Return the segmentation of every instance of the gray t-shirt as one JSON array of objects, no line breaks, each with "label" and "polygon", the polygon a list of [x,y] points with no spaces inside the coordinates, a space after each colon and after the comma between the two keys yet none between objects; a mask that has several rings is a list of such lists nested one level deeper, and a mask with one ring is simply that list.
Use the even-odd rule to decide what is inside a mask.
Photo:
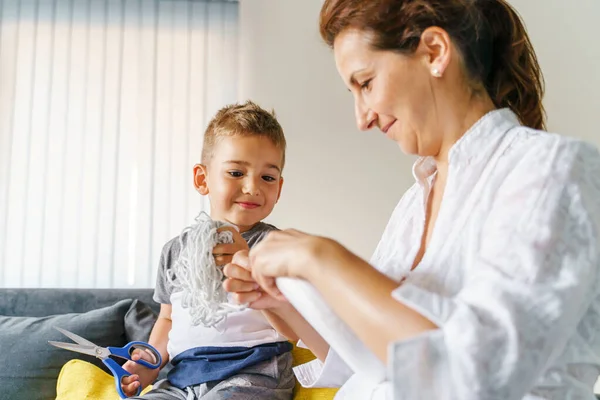
[{"label": "gray t-shirt", "polygon": [[[172,273],[171,268],[177,260],[181,251],[180,236],[185,244],[187,237],[187,232],[174,238],[167,242],[163,248],[160,259],[155,290],[153,299],[160,304],[171,304],[170,297],[173,291],[173,286],[167,277],[167,272]],[[275,226],[262,222],[260,222],[246,232],[241,233],[241,235],[251,248],[265,237],[267,233],[273,230],[278,230]]]}]

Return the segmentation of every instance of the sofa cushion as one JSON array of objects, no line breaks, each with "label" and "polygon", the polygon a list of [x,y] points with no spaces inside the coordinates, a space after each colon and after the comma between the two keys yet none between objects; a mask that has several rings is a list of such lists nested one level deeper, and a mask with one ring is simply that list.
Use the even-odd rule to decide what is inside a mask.
[{"label": "sofa cushion", "polygon": [[[115,382],[113,378],[95,366],[88,363],[77,360],[71,360],[61,370],[57,385],[57,395],[56,400],[80,400],[84,399],[103,400],[114,400],[119,398],[115,386]],[[333,399],[338,389],[328,388],[302,388],[297,384],[294,395],[293,400],[329,400]],[[292,354],[294,357],[294,365],[309,361],[315,358],[310,350],[294,347]],[[143,393],[148,392],[152,387],[150,386],[145,389]]]},{"label": "sofa cushion", "polygon": [[100,359],[53,347],[48,344],[49,340],[67,342],[71,340],[53,328],[60,327],[77,334],[101,346],[123,346],[127,341],[124,323],[124,319],[134,302],[130,299],[120,301],[114,305],[80,314],[67,314],[44,317],[26,317],[0,316],[0,385],[2,392],[2,398],[13,399],[26,398],[31,400],[42,399],[54,399],[56,395],[56,381],[62,366],[68,361],[76,358],[88,361],[96,365],[104,367]]},{"label": "sofa cushion", "polygon": [[55,288],[0,288],[0,315],[9,316],[24,316],[39,317],[70,313],[83,313],[112,305],[123,299],[138,299],[151,307],[155,312],[159,312],[159,305],[153,301],[153,289],[133,289],[129,288],[113,289],[89,289]]},{"label": "sofa cushion", "polygon": [[[298,381],[296,383],[294,393],[294,400],[332,400],[339,389],[335,388],[305,388],[300,385]],[[293,356],[293,367],[306,363],[315,359],[315,355],[308,349],[296,346],[295,345],[292,352]]]},{"label": "sofa cushion", "polygon": [[[56,400],[81,400],[85,399],[96,400],[118,400],[119,396],[116,390],[116,383],[113,377],[95,366],[86,362],[79,360],[71,360],[65,364],[61,370],[58,380],[56,389],[57,393]],[[148,386],[142,393],[143,394],[151,390],[152,386]]]},{"label": "sofa cushion", "polygon": [[124,324],[127,342],[136,341],[142,341],[147,342],[158,316],[147,304],[139,300],[134,300],[124,318]]}]

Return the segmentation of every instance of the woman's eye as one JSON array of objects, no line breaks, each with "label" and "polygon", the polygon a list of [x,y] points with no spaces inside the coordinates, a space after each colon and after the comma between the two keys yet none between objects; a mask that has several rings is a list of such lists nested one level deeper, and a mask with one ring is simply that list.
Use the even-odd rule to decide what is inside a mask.
[{"label": "woman's eye", "polygon": [[360,85],[362,91],[363,90],[368,90],[372,81],[372,79],[369,79],[365,81]]},{"label": "woman's eye", "polygon": [[273,182],[277,179],[271,176],[263,176],[263,180],[267,181],[268,182]]},{"label": "woman's eye", "polygon": [[228,174],[233,177],[242,177],[243,175],[243,173],[239,171],[229,171]]}]

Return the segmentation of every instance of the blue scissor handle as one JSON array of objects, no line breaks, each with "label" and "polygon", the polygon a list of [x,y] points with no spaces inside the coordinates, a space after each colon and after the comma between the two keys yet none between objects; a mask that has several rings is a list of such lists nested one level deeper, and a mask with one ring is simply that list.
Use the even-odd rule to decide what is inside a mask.
[{"label": "blue scissor handle", "polygon": [[[160,367],[162,363],[162,358],[159,352],[152,346],[147,343],[138,341],[134,341],[129,343],[123,347],[107,347],[112,356],[114,356],[135,362],[151,369],[156,369]],[[124,377],[132,375],[122,368],[117,362],[109,358],[107,358],[102,360],[112,373],[115,379],[117,391],[122,399],[129,397],[122,391],[121,382]],[[153,354],[156,361],[154,364],[142,359],[136,360],[131,360],[131,355],[134,349],[148,350]],[[135,395],[138,396],[143,388],[139,387]]]},{"label": "blue scissor handle", "polygon": [[[122,399],[125,399],[129,397],[122,391],[121,382],[122,378],[132,375],[122,368],[117,362],[110,358],[102,359],[103,362],[109,369],[112,373],[115,379],[116,387],[117,391]],[[139,396],[141,392],[142,388],[139,386],[135,396]]]},{"label": "blue scissor handle", "polygon": [[111,354],[112,355],[124,359],[133,361],[131,358],[132,351],[136,349],[147,350],[152,353],[156,361],[155,363],[151,363],[143,359],[136,360],[135,362],[148,368],[152,369],[156,369],[160,367],[162,363],[162,358],[159,352],[152,346],[147,343],[139,341],[135,341],[127,344],[123,347],[107,347]]}]

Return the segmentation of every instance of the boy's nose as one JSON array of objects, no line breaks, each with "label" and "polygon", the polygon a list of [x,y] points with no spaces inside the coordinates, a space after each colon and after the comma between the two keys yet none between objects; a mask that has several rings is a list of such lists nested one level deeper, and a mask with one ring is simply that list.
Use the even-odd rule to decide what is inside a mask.
[{"label": "boy's nose", "polygon": [[244,186],[244,193],[252,196],[256,196],[260,194],[260,192],[258,184],[252,179],[248,179],[245,183]]}]

